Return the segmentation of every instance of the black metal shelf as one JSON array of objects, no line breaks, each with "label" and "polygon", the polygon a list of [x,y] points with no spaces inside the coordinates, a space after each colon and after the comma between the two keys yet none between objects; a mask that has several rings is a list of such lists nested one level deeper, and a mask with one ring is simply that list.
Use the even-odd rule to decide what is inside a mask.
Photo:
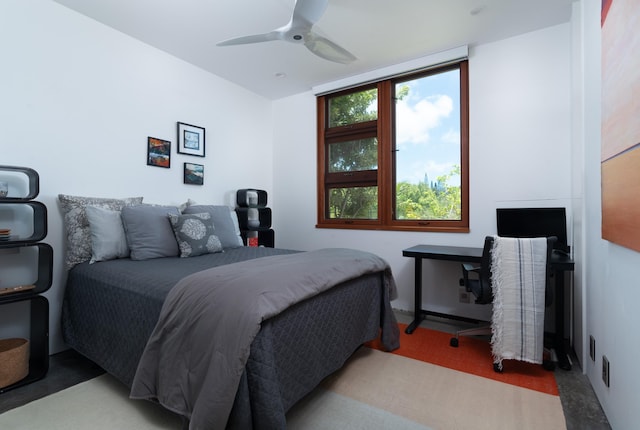
[{"label": "black metal shelf", "polygon": [[0,203],[7,202],[23,202],[33,200],[39,193],[39,174],[33,169],[26,167],[0,165],[0,172],[4,171],[9,172],[16,172],[21,173],[27,176],[29,187],[28,195],[22,196],[9,196],[0,198]]},{"label": "black metal shelf", "polygon": [[267,192],[263,190],[255,189],[239,189],[236,194],[236,200],[237,206],[242,208],[251,207],[265,207],[267,204]]},{"label": "black metal shelf", "polygon": [[264,207],[258,207],[254,208],[250,207],[246,208],[242,207],[240,208],[236,208],[236,212],[238,216],[239,228],[243,230],[254,230],[267,229],[271,227],[272,219],[272,212],[270,208]]},{"label": "black metal shelf", "polygon": [[47,209],[45,205],[36,201],[22,201],[14,199],[9,199],[5,198],[0,200],[0,211],[4,206],[4,210],[13,206],[29,206],[33,211],[32,219],[33,229],[31,236],[23,238],[4,240],[0,242],[0,247],[4,247],[7,245],[18,245],[29,244],[41,241],[46,237],[48,232],[47,217]]},{"label": "black metal shelf", "polygon": [[37,275],[37,279],[34,284],[35,288],[26,291],[0,295],[0,304],[18,301],[26,299],[32,296],[46,292],[50,288],[52,284],[53,250],[51,246],[45,243],[35,243],[37,244],[19,245],[17,244],[0,246],[0,250],[5,249],[21,249],[29,247],[37,248],[38,252]]},{"label": "black metal shelf", "polygon": [[253,234],[257,235],[258,239],[258,246],[270,247],[274,247],[275,243],[275,234],[274,230],[269,228],[263,229],[241,230],[241,235],[243,240],[246,245],[247,243],[247,236]]},{"label": "black metal shelf", "polygon": [[243,242],[248,245],[247,237],[258,237],[258,246],[275,247],[275,235],[274,231],[271,227],[272,221],[272,212],[270,208],[266,207],[267,201],[267,191],[256,189],[239,189],[236,194],[236,213],[238,218],[238,222]]},{"label": "black metal shelf", "polygon": [[[20,251],[35,248],[37,252],[37,278],[33,284],[34,288],[0,295],[0,306],[15,303],[28,301],[30,305],[29,372],[26,377],[9,386],[0,388],[0,394],[43,378],[47,374],[49,363],[49,303],[47,299],[39,294],[47,291],[52,285],[53,251],[52,246],[41,242],[47,235],[47,209],[45,205],[32,199],[36,198],[39,193],[39,177],[37,172],[31,168],[1,165],[0,170],[0,179],[15,179],[14,173],[24,174],[28,182],[28,191],[23,195],[16,195],[16,186],[9,188],[9,194],[5,197],[0,197],[0,212],[7,212],[15,209],[14,206],[29,207],[32,211],[32,231],[30,236],[26,237],[15,236],[8,239],[0,241],[0,253],[12,253],[12,250]],[[9,228],[14,220],[10,220],[7,226],[2,225],[0,228]],[[1,174],[8,171],[11,175]]]},{"label": "black metal shelf", "polygon": [[43,378],[48,371],[49,363],[49,305],[48,301],[45,297],[38,295],[32,295],[32,297],[21,299],[30,301],[30,316],[29,365],[29,372],[27,376],[21,380],[0,389],[0,394],[25,385]]}]

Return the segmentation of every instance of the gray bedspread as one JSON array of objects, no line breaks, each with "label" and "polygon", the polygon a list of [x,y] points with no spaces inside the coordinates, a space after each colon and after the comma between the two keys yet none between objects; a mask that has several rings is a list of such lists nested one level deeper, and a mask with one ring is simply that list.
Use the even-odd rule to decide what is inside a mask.
[{"label": "gray bedspread", "polygon": [[387,263],[373,254],[349,249],[327,249],[283,256],[273,256],[254,260],[249,264],[242,262],[205,270],[186,277],[173,287],[163,305],[158,322],[141,358],[133,383],[131,397],[156,400],[169,409],[190,419],[190,429],[225,429],[234,403],[252,347],[252,343],[264,322],[292,306],[344,282],[372,273],[384,272],[384,292],[386,311],[381,312],[381,322],[383,344],[390,350],[398,347],[397,325],[393,324],[389,303],[396,295],[395,284]]}]

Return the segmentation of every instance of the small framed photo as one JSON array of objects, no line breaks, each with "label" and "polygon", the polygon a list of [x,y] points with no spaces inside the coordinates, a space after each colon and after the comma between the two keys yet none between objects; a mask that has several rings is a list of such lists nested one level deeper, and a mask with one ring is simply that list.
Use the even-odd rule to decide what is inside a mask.
[{"label": "small framed photo", "polygon": [[190,163],[184,162],[184,184],[197,185],[203,185],[204,181],[204,166],[199,164]]},{"label": "small framed photo", "polygon": [[205,156],[205,129],[203,128],[188,124],[178,122],[178,147],[177,152],[179,153],[203,157]]},{"label": "small framed photo", "polygon": [[171,143],[172,142],[152,137],[148,137],[147,156],[147,165],[168,168],[170,168]]}]

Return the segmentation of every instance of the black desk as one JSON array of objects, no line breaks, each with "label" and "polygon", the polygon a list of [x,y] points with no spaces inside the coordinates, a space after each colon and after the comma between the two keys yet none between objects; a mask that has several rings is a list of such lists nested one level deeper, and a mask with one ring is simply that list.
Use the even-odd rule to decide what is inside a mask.
[{"label": "black desk", "polygon": [[[422,320],[428,315],[452,319],[477,322],[467,318],[430,311],[422,309],[422,259],[428,259],[476,263],[480,263],[482,254],[482,248],[459,247],[449,246],[418,245],[403,250],[403,256],[415,258],[414,315],[414,320],[404,331],[410,335],[419,325]],[[574,263],[568,255],[554,251],[549,262],[549,266],[555,279],[555,336],[554,343],[560,369],[571,370],[571,365],[566,353],[564,342],[564,279],[565,271],[574,271]]]}]

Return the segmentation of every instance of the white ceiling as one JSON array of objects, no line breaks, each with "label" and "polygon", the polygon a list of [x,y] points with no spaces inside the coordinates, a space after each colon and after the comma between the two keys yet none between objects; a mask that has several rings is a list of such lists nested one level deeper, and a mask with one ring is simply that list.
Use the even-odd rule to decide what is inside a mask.
[{"label": "white ceiling", "polygon": [[53,0],[133,37],[270,99],[276,99],[307,91],[317,85],[414,59],[463,45],[473,46],[568,22],[570,18],[572,0],[394,0],[330,0],[325,13],[314,27],[315,31],[344,47],[359,59],[347,65],[326,61],[314,55],[302,45],[278,41],[247,45],[219,47],[215,43],[234,37],[267,32],[287,24],[296,0]]}]

